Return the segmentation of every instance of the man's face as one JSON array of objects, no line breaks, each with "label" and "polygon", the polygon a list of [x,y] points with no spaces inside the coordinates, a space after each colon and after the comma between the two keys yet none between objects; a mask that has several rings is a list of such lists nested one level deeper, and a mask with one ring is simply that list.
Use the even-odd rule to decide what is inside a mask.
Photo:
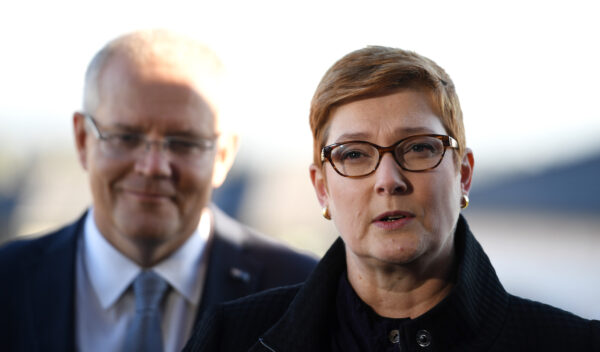
[{"label": "man's face", "polygon": [[[219,147],[203,151],[191,161],[183,162],[175,157],[155,143],[134,157],[108,155],[101,144],[107,142],[97,139],[83,123],[83,116],[76,114],[74,123],[80,158],[88,173],[93,199],[95,220],[100,231],[109,242],[122,252],[135,260],[144,248],[159,249],[154,261],[166,257],[180,246],[197,227],[202,210],[209,201],[214,179],[215,165],[219,169],[221,160]],[[167,136],[194,139],[201,138],[210,139],[216,136],[215,114],[185,74],[174,68],[156,61],[137,66],[120,58],[113,58],[105,67],[99,79],[99,102],[95,111],[90,111],[101,133],[142,133],[148,140],[158,141]]]}]

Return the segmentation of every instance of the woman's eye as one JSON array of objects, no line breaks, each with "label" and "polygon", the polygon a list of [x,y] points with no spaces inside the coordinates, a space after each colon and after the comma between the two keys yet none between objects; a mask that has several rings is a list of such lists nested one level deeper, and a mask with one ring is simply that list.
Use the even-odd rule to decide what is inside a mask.
[{"label": "woman's eye", "polygon": [[366,155],[359,151],[347,151],[349,152],[345,152],[342,156],[342,160],[351,159],[358,159]]},{"label": "woman's eye", "polygon": [[431,153],[435,152],[435,148],[432,145],[424,143],[419,143],[421,144],[414,144],[409,147],[407,152],[415,152],[419,153],[426,152],[431,152]]}]

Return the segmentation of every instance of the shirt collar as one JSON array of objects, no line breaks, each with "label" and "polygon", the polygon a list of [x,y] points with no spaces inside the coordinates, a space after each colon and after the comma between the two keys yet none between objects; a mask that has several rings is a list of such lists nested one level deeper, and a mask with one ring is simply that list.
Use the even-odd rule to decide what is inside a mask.
[{"label": "shirt collar", "polygon": [[203,259],[207,254],[205,250],[211,231],[212,215],[209,209],[205,209],[202,214],[198,228],[190,238],[176,251],[170,256],[156,265],[153,269],[192,304],[197,305],[200,300],[200,293],[203,281],[203,276],[198,274],[199,270],[202,266]]},{"label": "shirt collar", "polygon": [[[143,270],[140,266],[120,252],[101,235],[94,220],[92,207],[88,213],[84,226],[83,247],[84,264],[91,284],[100,302],[103,309],[107,309],[115,303],[127,289],[136,277]],[[202,276],[196,273],[201,266],[208,238],[211,232],[211,212],[207,209],[203,211],[198,228],[182,246],[170,256],[151,268],[163,278],[179,293],[195,306],[199,303],[202,286]]]}]

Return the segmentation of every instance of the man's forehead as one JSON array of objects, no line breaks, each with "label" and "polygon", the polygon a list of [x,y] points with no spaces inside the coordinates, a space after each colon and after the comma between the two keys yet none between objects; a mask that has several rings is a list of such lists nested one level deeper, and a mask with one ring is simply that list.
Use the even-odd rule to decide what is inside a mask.
[{"label": "man's forehead", "polygon": [[129,99],[141,100],[145,103],[159,104],[164,101],[169,102],[179,101],[184,104],[192,100],[199,100],[198,104],[204,104],[210,107],[213,113],[217,114],[217,105],[211,91],[202,77],[184,67],[177,66],[159,59],[146,61],[142,64],[136,63],[126,58],[113,58],[103,69],[98,80],[99,86],[100,106],[109,98],[118,98],[124,94]]},{"label": "man's forehead", "polygon": [[150,81],[155,80],[179,82],[184,82],[192,86],[202,86],[201,83],[204,79],[195,64],[186,64],[182,62],[174,62],[158,56],[153,56],[147,57],[142,60],[136,59],[132,56],[119,53],[116,53],[107,60],[99,75],[100,81],[119,79],[132,81]]},{"label": "man's forehead", "polygon": [[145,105],[149,109],[156,109],[159,115],[169,109],[184,109],[192,101],[197,109],[210,111],[214,125],[218,124],[219,109],[223,93],[223,72],[221,62],[211,50],[199,43],[184,37],[158,30],[160,31],[143,31],[126,35],[111,42],[97,55],[99,58],[96,63],[96,75],[91,75],[90,86],[96,88],[85,92],[91,93],[88,106],[92,114],[100,110],[139,109]]}]

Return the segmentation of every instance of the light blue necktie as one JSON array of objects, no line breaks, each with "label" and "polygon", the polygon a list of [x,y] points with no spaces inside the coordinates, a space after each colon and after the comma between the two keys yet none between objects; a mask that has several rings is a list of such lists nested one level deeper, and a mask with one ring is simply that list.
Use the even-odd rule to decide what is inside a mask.
[{"label": "light blue necktie", "polygon": [[142,271],[133,282],[133,288],[135,296],[135,315],[133,323],[128,327],[123,352],[163,352],[163,346],[161,324],[160,304],[168,287],[167,282],[154,272],[149,270],[147,271]]}]

